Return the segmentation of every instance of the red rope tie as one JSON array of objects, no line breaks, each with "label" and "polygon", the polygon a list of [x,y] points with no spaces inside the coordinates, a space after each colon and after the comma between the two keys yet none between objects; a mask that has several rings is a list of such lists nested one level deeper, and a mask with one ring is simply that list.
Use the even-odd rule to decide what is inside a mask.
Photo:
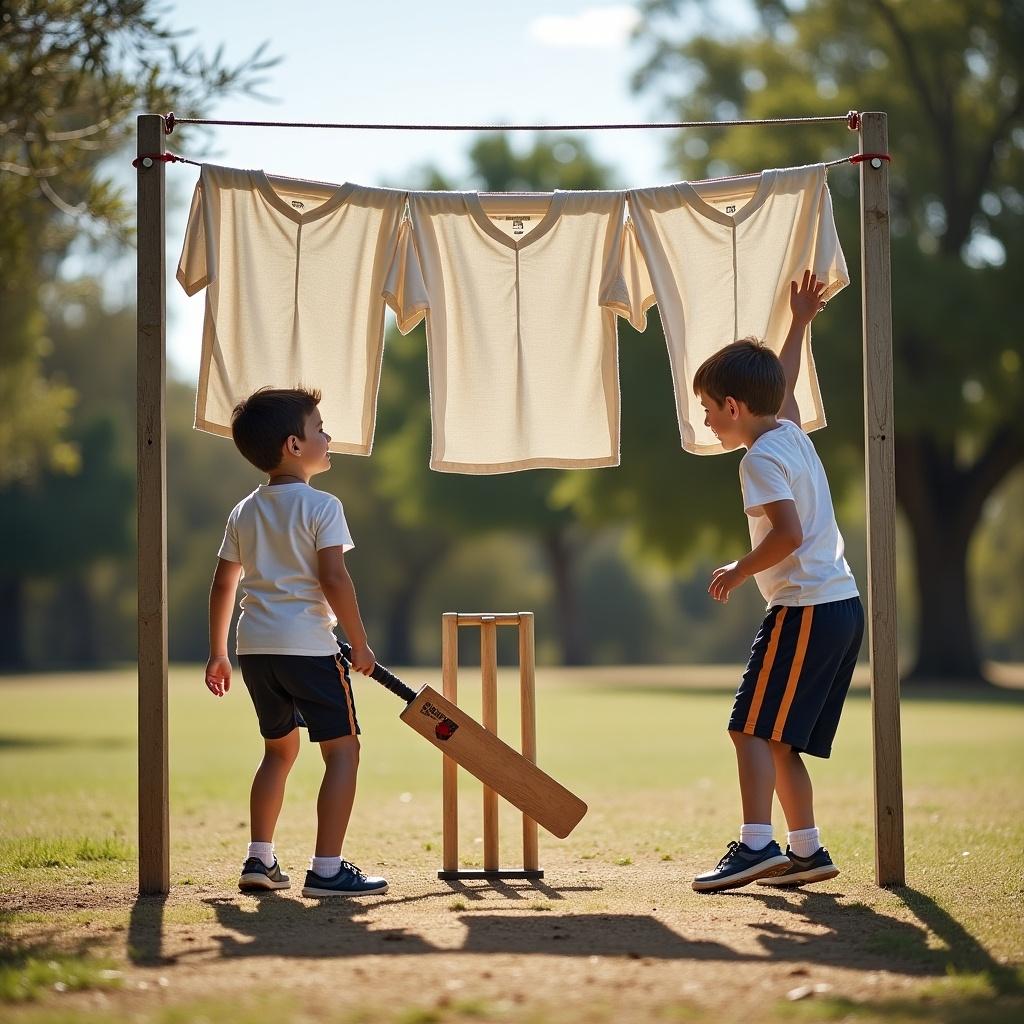
[{"label": "red rope tie", "polygon": [[148,159],[157,162],[173,163],[177,162],[190,163],[196,163],[188,159],[169,152],[161,154],[153,153],[141,154],[132,161],[132,166],[138,169],[141,161]]},{"label": "red rope tie", "polygon": [[850,157],[848,162],[855,164],[874,159],[883,160],[891,162],[892,158],[890,154],[886,153],[861,153]]}]

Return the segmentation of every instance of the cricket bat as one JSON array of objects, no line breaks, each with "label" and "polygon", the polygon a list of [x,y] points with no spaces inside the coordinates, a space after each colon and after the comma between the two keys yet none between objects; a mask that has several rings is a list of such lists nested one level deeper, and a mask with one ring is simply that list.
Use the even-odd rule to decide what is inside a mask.
[{"label": "cricket bat", "polygon": [[[586,813],[587,805],[574,794],[431,687],[424,684],[417,693],[381,664],[375,663],[371,677],[407,703],[399,718],[463,768],[558,838],[566,838]],[[346,670],[350,667],[351,646],[341,642],[340,647]]]}]

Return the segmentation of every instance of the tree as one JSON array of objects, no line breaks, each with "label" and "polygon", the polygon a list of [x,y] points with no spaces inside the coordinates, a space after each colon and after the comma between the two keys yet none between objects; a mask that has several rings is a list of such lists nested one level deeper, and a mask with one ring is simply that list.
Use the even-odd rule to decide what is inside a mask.
[{"label": "tree", "polygon": [[[449,544],[464,535],[511,528],[531,535],[541,545],[549,566],[556,597],[563,660],[567,664],[582,664],[589,661],[576,590],[575,568],[582,537],[573,510],[556,497],[560,481],[569,474],[552,469],[489,476],[467,476],[428,471],[430,426],[424,328],[420,326],[406,338],[390,337],[381,390],[378,455],[383,467],[382,492],[395,502],[399,517],[410,525],[443,530]],[[515,153],[506,134],[496,134],[479,138],[469,151],[474,185],[485,191],[548,191],[558,188],[594,189],[608,187],[609,171],[598,163],[580,141],[567,137],[542,138],[523,154]],[[424,171],[426,188],[442,189],[451,187],[436,170]],[[409,586],[424,584],[430,565],[420,565],[420,572],[409,576]]]},{"label": "tree", "polygon": [[[1024,50],[1024,4],[991,0],[940,0],[918,5],[889,0],[755,0],[759,26],[748,34],[718,32],[708,21],[703,35],[678,39],[678,15],[707,10],[707,4],[677,0],[649,0],[637,39],[651,50],[634,83],[639,90],[661,92],[666,108],[681,119],[767,118],[793,114],[837,113],[853,107],[890,113],[893,254],[897,497],[913,534],[920,615],[915,676],[933,679],[981,678],[967,589],[967,550],[987,500],[1024,456],[1024,427],[1018,413],[1024,401],[1024,370],[1018,321],[1019,285],[1013,270],[1024,251],[1024,96],[1020,85]],[[702,136],[682,132],[671,152],[683,176],[691,178],[827,159],[853,150],[852,142],[829,127],[716,130],[711,147]],[[842,384],[859,377],[859,326],[852,296],[841,297],[816,327],[816,350],[833,428],[821,435],[837,485],[861,468],[860,391]],[[692,483],[647,469],[627,469],[618,492],[648,506],[658,500],[680,508]],[[843,238],[856,239],[856,179],[840,169],[829,176]],[[664,550],[666,543],[656,530],[649,533],[650,544]]]},{"label": "tree", "polygon": [[[95,422],[72,423],[76,389],[46,374],[48,297],[57,294],[43,283],[58,280],[62,264],[70,251],[120,253],[131,239],[132,210],[105,161],[124,149],[134,130],[134,114],[147,109],[193,109],[214,95],[253,90],[270,63],[258,52],[234,68],[224,65],[220,52],[209,59],[200,50],[180,51],[181,36],[162,24],[163,11],[151,0],[89,0],[71,4],[58,0],[25,0],[0,4],[0,310],[0,502],[15,519],[71,488],[81,502],[86,481],[72,482],[77,473],[114,473],[111,453],[117,441]],[[10,630],[23,620],[24,581],[53,554],[52,537],[31,528],[0,556],[0,622],[9,624],[0,660],[8,668],[23,661],[21,642],[11,642]],[[109,523],[123,523],[120,488],[109,488]],[[85,565],[89,540],[87,533],[70,559]],[[113,549],[96,535],[95,556]]]}]

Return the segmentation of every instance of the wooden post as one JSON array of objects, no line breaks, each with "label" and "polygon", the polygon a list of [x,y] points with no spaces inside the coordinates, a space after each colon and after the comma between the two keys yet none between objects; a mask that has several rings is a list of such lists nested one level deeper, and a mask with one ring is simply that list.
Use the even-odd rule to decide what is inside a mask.
[{"label": "wooden post", "polygon": [[[496,625],[494,617],[485,615],[480,626],[482,685],[482,726],[490,732],[497,735],[497,648]],[[483,815],[484,871],[498,871],[500,866],[498,808],[498,794],[485,785],[483,791]]]},{"label": "wooden post", "polygon": [[[139,886],[140,894],[168,894],[169,888],[168,739],[167,679],[167,605],[165,387],[166,377],[165,214],[165,164],[160,161],[140,162],[137,174],[137,499],[138,528],[138,725],[139,769],[138,792]],[[157,114],[138,116],[138,154],[162,154],[165,150],[164,119]]]},{"label": "wooden post", "polygon": [[[450,758],[444,755],[442,765],[442,866],[444,872],[457,872],[459,867],[458,842],[458,764]],[[458,613],[442,613],[442,695],[453,703],[457,704],[458,639]]]},{"label": "wooden post", "polygon": [[[898,663],[897,659],[895,533],[895,481],[888,162],[871,160],[860,163],[862,282],[867,553],[867,613],[871,676],[876,861],[876,882],[881,886],[905,885],[905,870]],[[880,112],[861,113],[860,153],[888,153],[887,114]]]},{"label": "wooden post", "polygon": [[[530,761],[536,764],[537,757],[536,732],[535,656],[534,619],[533,612],[521,612],[518,630],[520,678],[521,732],[521,754]],[[538,824],[524,813],[523,818],[523,866],[525,870],[539,870]]]}]

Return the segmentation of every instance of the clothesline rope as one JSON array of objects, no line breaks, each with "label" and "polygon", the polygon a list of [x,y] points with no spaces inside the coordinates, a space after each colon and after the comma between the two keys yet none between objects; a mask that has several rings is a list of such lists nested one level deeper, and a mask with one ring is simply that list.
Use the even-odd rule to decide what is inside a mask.
[{"label": "clothesline rope", "polygon": [[835,115],[704,121],[550,125],[546,124],[529,125],[467,124],[462,125],[304,122],[231,120],[194,118],[179,118],[172,111],[163,116],[165,133],[170,135],[178,124],[254,127],[414,131],[560,131],[674,129],[763,125],[779,125],[845,122],[850,130],[857,131],[860,127],[860,112],[851,110],[844,114]]},{"label": "clothesline rope", "polygon": [[[203,163],[168,152],[162,154],[154,153],[142,154],[132,160],[132,166],[138,169],[140,166],[149,167],[156,161],[168,163],[186,163],[201,167]],[[883,161],[891,162],[892,156],[887,153],[859,153],[825,162],[823,166],[828,167],[838,166],[846,163],[855,164],[866,161],[872,161],[872,166],[879,167],[878,161]],[[742,174],[704,180],[709,182],[727,180],[731,178],[749,176]],[[276,174],[275,177],[287,177]],[[320,183],[326,185],[331,183]]]}]

